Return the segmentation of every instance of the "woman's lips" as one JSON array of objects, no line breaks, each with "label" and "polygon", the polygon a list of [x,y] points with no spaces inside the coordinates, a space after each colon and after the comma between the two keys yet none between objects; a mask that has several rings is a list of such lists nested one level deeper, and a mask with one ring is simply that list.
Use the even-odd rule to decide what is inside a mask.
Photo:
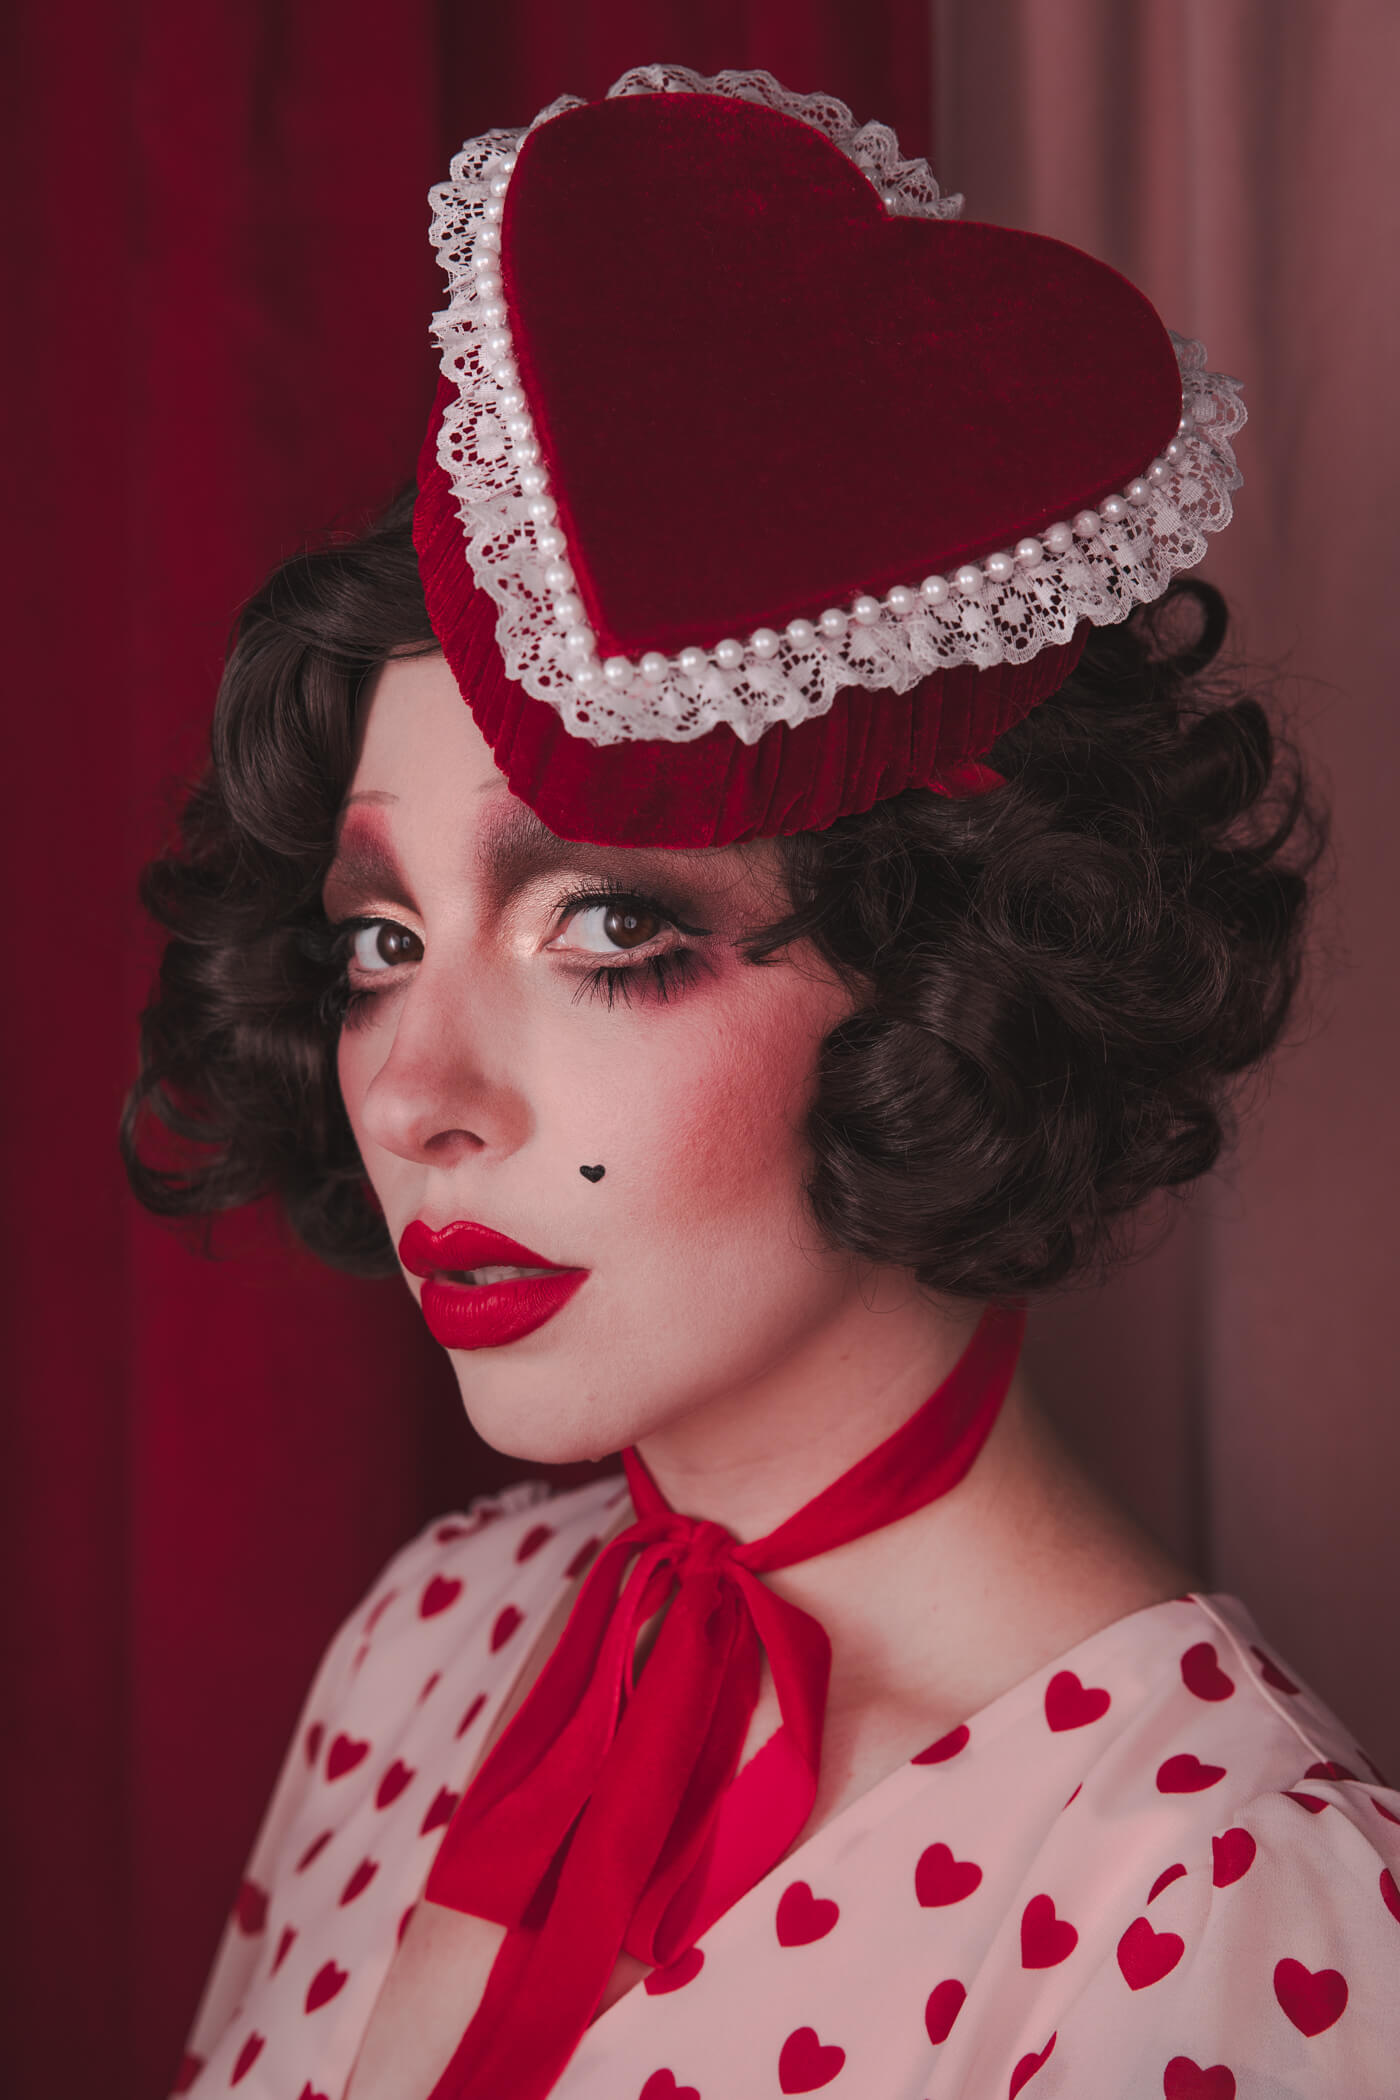
[{"label": "woman's lips", "polygon": [[[420,1305],[433,1336],[444,1347],[469,1349],[504,1346],[537,1329],[554,1316],[587,1278],[588,1269],[560,1267],[490,1227],[459,1220],[435,1231],[421,1220],[413,1220],[401,1236],[398,1253],[406,1269],[424,1279]],[[537,1273],[500,1278],[499,1270],[529,1270]],[[485,1271],[490,1280],[467,1282],[465,1277]]]}]

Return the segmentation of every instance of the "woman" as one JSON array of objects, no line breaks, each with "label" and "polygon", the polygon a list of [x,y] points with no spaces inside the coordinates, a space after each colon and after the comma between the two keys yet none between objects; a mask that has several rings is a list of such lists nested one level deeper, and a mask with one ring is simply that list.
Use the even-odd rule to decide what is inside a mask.
[{"label": "woman", "polygon": [[[556,1496],[531,1483],[432,1526],[398,1555],[327,1652],[250,1864],[176,2089],[356,2100],[974,2095],[1384,2094],[1400,2057],[1400,1799],[1232,1597],[1210,1594],[1097,1489],[1041,1416],[1017,1366],[1028,1305],[1128,1251],[1133,1214],[1215,1164],[1235,1083],[1282,1035],[1325,825],[1253,699],[1223,705],[1198,682],[1225,632],[1218,594],[1175,579],[1228,517],[1239,400],[1119,277],[1059,244],[964,223],[884,131],[766,79],[643,69],[597,104],[565,103],[464,149],[435,202],[452,299],[438,326],[444,373],[416,489],[361,539],[288,563],[245,611],[181,846],[148,871],[147,901],[171,933],[125,1133],[137,1192],[166,1213],[213,1211],[274,1187],[308,1246],[361,1273],[401,1267],[486,1439],[533,1465],[624,1454],[624,1470]],[[142,1163],[144,1108],[211,1149],[182,1176]]]}]

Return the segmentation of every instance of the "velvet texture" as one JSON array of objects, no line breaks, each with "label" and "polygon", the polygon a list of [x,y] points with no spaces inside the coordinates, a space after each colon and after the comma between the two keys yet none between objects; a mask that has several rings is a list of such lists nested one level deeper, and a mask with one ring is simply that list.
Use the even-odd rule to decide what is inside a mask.
[{"label": "velvet texture", "polygon": [[[798,120],[721,95],[668,94],[594,102],[546,123],[524,140],[506,198],[501,268],[516,357],[584,604],[603,656],[706,645],[954,569],[1091,504],[1141,473],[1177,430],[1182,396],[1171,340],[1147,299],[1116,272],[1069,245],[982,224],[892,216],[866,177],[822,134]],[[816,722],[774,728],[748,747],[723,726],[691,744],[625,751],[570,736],[496,670],[435,435],[450,388],[443,381],[422,452],[416,536],[434,628],[511,787],[561,836],[613,843],[697,847],[817,827],[915,784],[964,793],[951,775],[1064,680],[1079,650],[1076,641],[1023,663],[936,672],[903,696],[851,690]]]}]

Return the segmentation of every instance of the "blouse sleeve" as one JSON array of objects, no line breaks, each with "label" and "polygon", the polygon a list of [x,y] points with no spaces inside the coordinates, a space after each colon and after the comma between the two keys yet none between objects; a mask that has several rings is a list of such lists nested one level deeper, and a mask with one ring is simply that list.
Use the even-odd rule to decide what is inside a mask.
[{"label": "blouse sleeve", "polygon": [[1179,2100],[1392,2100],[1400,2088],[1400,1792],[1377,1785],[1309,1777],[1292,1790],[1260,1794],[1212,1841],[1209,1857],[1179,1864],[1136,1917],[1124,1920],[1111,1963],[1103,1962],[1063,2017],[1043,2062],[1025,2077],[1026,2100],[1126,2100],[1127,2095]]}]

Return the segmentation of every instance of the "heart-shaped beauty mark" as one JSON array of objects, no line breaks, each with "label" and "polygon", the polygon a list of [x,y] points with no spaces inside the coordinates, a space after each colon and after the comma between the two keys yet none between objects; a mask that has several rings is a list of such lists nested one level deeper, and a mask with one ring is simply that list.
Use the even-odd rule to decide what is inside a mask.
[{"label": "heart-shaped beauty mark", "polygon": [[1221,1701],[1231,1696],[1236,1688],[1234,1682],[1220,1666],[1215,1647],[1209,1641],[1194,1644],[1182,1655],[1180,1666],[1182,1679],[1187,1689],[1200,1699],[1208,1701]]},{"label": "heart-shaped beauty mark", "polygon": [[930,1765],[945,1762],[957,1755],[967,1744],[970,1738],[970,1732],[967,1724],[961,1724],[912,1757],[911,1762],[917,1765]]},{"label": "heart-shaped beauty mark", "polygon": [[1027,1903],[1021,1921],[1022,1965],[1026,1968],[1044,1968],[1057,1965],[1071,1954],[1078,1942],[1078,1931],[1072,1924],[1056,1917],[1053,1899],[1047,1894],[1037,1894]]},{"label": "heart-shaped beauty mark", "polygon": [[515,1558],[518,1563],[523,1563],[533,1557],[554,1535],[552,1527],[544,1524],[537,1524],[527,1531],[516,1550]]},{"label": "heart-shaped beauty mark", "polygon": [[1262,1649],[1251,1643],[1251,1650],[1259,1664],[1262,1680],[1272,1688],[1289,1695],[1297,1695],[1301,1690]]},{"label": "heart-shaped beauty mark", "polygon": [[387,1807],[408,1787],[415,1775],[415,1770],[405,1765],[397,1758],[383,1775],[375,1794],[375,1807],[381,1810]]},{"label": "heart-shaped beauty mark", "polygon": [[917,1902],[924,1907],[948,1905],[965,1899],[978,1887],[983,1878],[980,1866],[970,1861],[958,1861],[946,1843],[936,1842],[925,1849],[916,1864],[915,1883]]},{"label": "heart-shaped beauty mark", "polygon": [[278,1971],[297,1936],[296,1927],[286,1926],[280,1936],[270,1973],[274,1974]]},{"label": "heart-shaped beauty mark", "polygon": [[1237,2088],[1234,2073],[1222,2063],[1203,2069],[1185,2055],[1172,2058],[1165,2068],[1163,2079],[1164,2100],[1235,2100]]},{"label": "heart-shaped beauty mark", "polygon": [[[1182,400],[1171,341],[1145,298],[1106,265],[1055,240],[992,225],[890,212],[869,178],[812,125],[732,96],[651,94],[582,106],[535,128],[520,145],[501,224],[501,273],[515,356],[580,591],[603,657],[716,642],[949,571],[1127,485],[1176,434]],[[707,470],[716,461],[741,463],[750,501],[735,503],[733,476]],[[832,415],[832,401],[860,402],[859,415]],[[677,502],[675,475],[688,462],[686,501]]]},{"label": "heart-shaped beauty mark", "polygon": [[238,2085],[248,2073],[265,2046],[265,2037],[254,2032],[248,2035],[238,2054],[230,2074],[229,2081],[230,2086]]},{"label": "heart-shaped beauty mark", "polygon": [[779,2084],[783,2094],[800,2094],[817,2090],[831,2083],[841,2071],[846,2059],[845,2050],[837,2046],[820,2044],[815,2028],[803,2027],[790,2034],[782,2046],[779,2059]]},{"label": "heart-shaped beauty mark", "polygon": [[704,1952],[698,1947],[692,1947],[667,1966],[654,1969],[644,1979],[644,1990],[649,1996],[667,1994],[683,1987],[699,1974],[704,1964]]},{"label": "heart-shaped beauty mark", "polygon": [[1400,1891],[1393,1873],[1390,1869],[1382,1869],[1379,1880],[1380,1893],[1387,1908],[1395,1919],[1400,1923]]},{"label": "heart-shaped beauty mark", "polygon": [[1280,2006],[1289,2019],[1304,2035],[1312,2037],[1332,2026],[1341,2016],[1348,2002],[1348,1987],[1341,1973],[1331,1968],[1312,1972],[1302,1962],[1286,1957],[1276,1964],[1274,1972],[1274,1990]]},{"label": "heart-shaped beauty mark", "polygon": [[1239,1827],[1233,1827],[1212,1838],[1213,1866],[1213,1885],[1217,1888],[1224,1888],[1240,1880],[1252,1865],[1257,1853],[1257,1844],[1251,1833]]},{"label": "heart-shaped beauty mark", "polygon": [[340,1906],[344,1906],[354,1901],[368,1886],[378,1872],[378,1862],[364,1858],[357,1866],[345,1885],[338,1900]]},{"label": "heart-shaped beauty mark", "polygon": [[639,2100],[701,2100],[698,2089],[688,2086],[680,2086],[669,2068],[658,2070],[650,2075],[641,2089]]},{"label": "heart-shaped beauty mark", "polygon": [[958,1979],[947,1979],[936,1986],[929,1996],[925,2008],[925,2024],[930,2043],[939,2044],[947,2038],[966,1999],[966,1988]]},{"label": "heart-shaped beauty mark", "polygon": [[1180,1935],[1170,1932],[1156,1932],[1144,1916],[1133,1921],[1120,1938],[1116,1950],[1119,1969],[1132,1990],[1141,1990],[1159,1981],[1176,1967],[1184,1952],[1184,1941]]},{"label": "heart-shaped beauty mark", "polygon": [[805,1945],[825,1937],[835,1926],[839,1918],[839,1905],[833,1900],[815,1898],[808,1883],[799,1880],[784,1890],[776,1910],[776,1933],[781,1946]]},{"label": "heart-shaped beauty mark", "polygon": [[329,1781],[334,1781],[357,1767],[368,1754],[371,1746],[368,1740],[357,1740],[341,1732],[333,1741],[328,1752],[326,1767],[326,1776]]},{"label": "heart-shaped beauty mark", "polygon": [[1226,1776],[1226,1768],[1203,1762],[1190,1753],[1180,1753],[1165,1760],[1158,1770],[1156,1780],[1157,1789],[1163,1793],[1178,1793],[1202,1791],[1217,1783]]},{"label": "heart-shaped beauty mark", "polygon": [[419,1605],[420,1616],[425,1619],[437,1615],[451,1606],[462,1592],[463,1587],[462,1580],[435,1575],[424,1588]]},{"label": "heart-shaped beauty mark", "polygon": [[426,1813],[420,1828],[420,1835],[427,1835],[434,1829],[449,1823],[458,1803],[459,1795],[442,1786],[438,1792]]},{"label": "heart-shaped beauty mark", "polygon": [[241,1883],[234,1907],[234,1916],[240,1931],[252,1936],[262,1931],[266,1922],[268,1902],[267,1893],[255,1882],[246,1879]]},{"label": "heart-shaped beauty mark", "polygon": [[1183,1863],[1175,1863],[1162,1871],[1153,1883],[1146,1900],[1148,1905],[1173,1882],[1186,1874],[1187,1870]]},{"label": "heart-shaped beauty mark", "polygon": [[1042,2066],[1052,2053],[1057,2036],[1057,2029],[1039,2053],[1023,2055],[1013,2069],[1009,2083],[1008,2100],[1016,2100],[1016,2096]]},{"label": "heart-shaped beauty mark", "polygon": [[333,1999],[341,1990],[348,1979],[348,1971],[339,1968],[333,1959],[323,1964],[312,1979],[308,1987],[305,1999],[305,2011],[309,2014]]},{"label": "heart-shaped beauty mark", "polygon": [[1107,1689],[1096,1687],[1085,1687],[1076,1673],[1064,1669],[1052,1677],[1045,1691],[1044,1706],[1047,1723],[1051,1730],[1058,1732],[1085,1726],[1101,1717],[1110,1708],[1111,1696]]},{"label": "heart-shaped beauty mark", "polygon": [[583,1177],[596,1184],[603,1178],[605,1171],[604,1165],[580,1165],[580,1172]]},{"label": "heart-shaped beauty mark", "polygon": [[515,1605],[508,1605],[499,1614],[493,1625],[490,1642],[491,1651],[495,1652],[504,1645],[523,1622],[523,1615]]}]

